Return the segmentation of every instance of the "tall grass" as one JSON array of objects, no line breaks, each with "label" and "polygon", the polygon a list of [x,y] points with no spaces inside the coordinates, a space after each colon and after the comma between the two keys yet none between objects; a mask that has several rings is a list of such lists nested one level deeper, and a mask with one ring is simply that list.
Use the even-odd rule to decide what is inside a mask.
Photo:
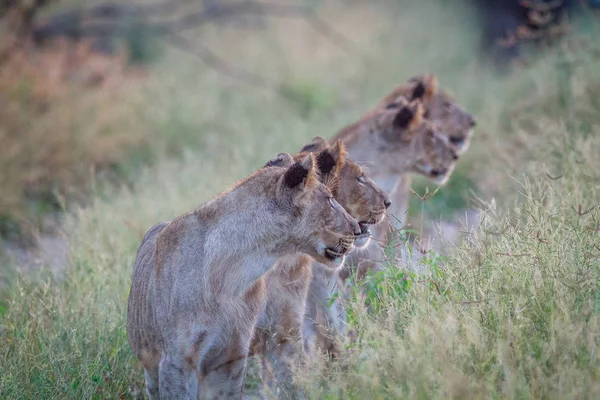
[{"label": "tall grass", "polygon": [[[49,276],[20,278],[0,296],[0,398],[135,398],[144,388],[142,374],[127,345],[124,320],[132,266],[141,237],[149,226],[192,209],[282,151],[294,152],[316,135],[328,136],[369,108],[394,85],[423,70],[437,73],[441,82],[478,115],[479,128],[469,155],[462,162],[480,197],[490,203],[481,229],[470,233],[464,244],[445,260],[430,255],[431,276],[414,276],[391,269],[388,277],[373,287],[373,312],[367,313],[358,301],[352,304],[350,320],[360,339],[321,379],[304,370],[299,378],[315,398],[472,397],[592,397],[598,393],[598,305],[599,301],[598,198],[598,108],[584,89],[597,84],[597,61],[587,60],[572,73],[572,102],[558,106],[553,101],[559,94],[555,54],[514,76],[499,79],[480,67],[475,55],[472,30],[465,26],[465,10],[431,2],[328,4],[320,12],[360,48],[355,54],[345,53],[298,21],[271,21],[271,34],[242,35],[235,30],[217,32],[208,27],[198,33],[226,59],[284,82],[297,101],[284,100],[274,92],[241,86],[198,63],[193,57],[172,51],[152,71],[160,84],[146,92],[146,113],[161,136],[160,145],[191,143],[179,160],[163,160],[136,175],[133,184],[99,191],[87,207],[68,214],[64,229],[70,243],[70,263],[61,282]],[[575,109],[587,113],[580,119]],[[502,195],[495,203],[490,195]]]},{"label": "tall grass", "polygon": [[[392,268],[366,282],[366,298],[372,303],[368,313],[360,298],[350,301],[350,328],[358,332],[358,340],[347,344],[347,352],[324,377],[318,369],[302,376],[313,398],[376,399],[395,398],[517,398],[590,399],[600,396],[600,219],[599,194],[600,167],[596,155],[600,149],[600,136],[547,144],[544,149],[549,156],[542,162],[532,162],[527,174],[518,178],[520,189],[509,206],[503,207],[490,203],[484,208],[482,225],[468,233],[467,239],[452,255],[441,260],[432,253],[422,261],[429,266],[427,274],[416,274]],[[557,124],[545,134],[546,139],[562,136],[566,127]],[[547,175],[548,164],[563,176],[555,180]]]}]

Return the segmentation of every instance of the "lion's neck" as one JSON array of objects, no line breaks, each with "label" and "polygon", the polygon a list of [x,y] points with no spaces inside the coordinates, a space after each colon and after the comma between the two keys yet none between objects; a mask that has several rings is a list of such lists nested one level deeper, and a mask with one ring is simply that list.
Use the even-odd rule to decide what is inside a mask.
[{"label": "lion's neck", "polygon": [[370,178],[374,180],[381,188],[389,194],[391,194],[396,186],[401,176],[410,173],[416,157],[408,146],[404,149],[396,147],[395,151],[392,146],[399,146],[396,144],[392,145],[377,133],[371,133],[366,129],[354,136],[348,142],[344,142],[348,151],[350,159],[364,167]]},{"label": "lion's neck", "polygon": [[285,221],[281,221],[281,216],[273,210],[267,194],[257,195],[236,190],[211,201],[196,211],[202,223],[207,225],[206,240],[204,247],[204,266],[209,270],[204,279],[211,280],[210,286],[224,295],[240,295],[250,288],[256,280],[264,275],[281,255],[290,250],[290,240]]}]

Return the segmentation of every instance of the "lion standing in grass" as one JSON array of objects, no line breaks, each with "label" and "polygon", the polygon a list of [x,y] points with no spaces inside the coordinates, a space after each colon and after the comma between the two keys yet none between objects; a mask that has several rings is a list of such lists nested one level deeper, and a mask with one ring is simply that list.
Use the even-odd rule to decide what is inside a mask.
[{"label": "lion standing in grass", "polygon": [[[252,347],[254,354],[262,354],[263,371],[262,378],[273,393],[290,398],[295,398],[301,392],[293,385],[292,372],[293,364],[303,358],[304,347],[301,335],[305,312],[307,294],[313,273],[330,275],[334,273],[333,265],[319,263],[307,255],[298,253],[278,260],[272,270],[266,275],[267,289],[267,301],[265,307],[259,318]],[[375,185],[358,165],[346,158],[346,151],[341,141],[330,146],[322,137],[317,137],[293,157],[300,160],[309,153],[314,153],[322,182],[330,188],[335,198],[349,214],[357,220],[361,228],[361,235],[355,238],[354,247],[362,247],[368,243],[370,233],[368,227],[383,221],[385,209],[391,205],[387,194]]]},{"label": "lion standing in grass", "polygon": [[[435,76],[423,74],[412,78],[395,88],[358,121],[340,130],[331,140],[342,140],[352,160],[366,166],[370,177],[389,194],[392,201],[389,211],[392,216],[372,229],[373,240],[367,247],[355,249],[347,259],[346,267],[340,274],[343,281],[353,272],[358,272],[359,276],[380,266],[384,258],[382,247],[387,241],[392,227],[398,229],[405,225],[410,191],[410,173],[418,173],[441,185],[447,181],[460,157],[468,148],[476,122],[474,117],[446,92],[438,88]],[[323,278],[322,274],[314,274],[309,291],[306,316],[303,333],[307,348],[315,345],[335,356],[336,350],[335,337],[343,331],[344,313],[340,301],[332,299],[334,288],[339,283],[336,277]]]},{"label": "lion standing in grass", "polygon": [[338,264],[350,249],[353,238],[361,233],[359,225],[334,199],[329,189],[320,182],[312,153],[295,163],[289,154],[281,153],[272,165],[262,168],[227,192],[221,194],[194,211],[151,228],[144,237],[136,258],[128,304],[127,329],[130,346],[144,368],[148,395],[154,399],[241,398],[250,343],[258,316],[266,298],[264,274],[270,270],[277,259],[298,252],[305,253],[325,264]]},{"label": "lion standing in grass", "polygon": [[[365,252],[355,252],[347,264],[357,266],[361,264],[359,269],[361,273],[375,268],[383,259],[383,252],[378,244],[384,244],[388,239],[388,234],[393,227],[397,229],[405,225],[410,191],[410,173],[416,173],[426,177],[439,185],[446,183],[460,157],[468,148],[475,123],[474,117],[463,108],[445,91],[438,89],[436,78],[432,75],[420,75],[397,87],[380,101],[377,106],[358,121],[340,130],[331,140],[343,140],[352,160],[369,166],[369,173],[373,180],[389,194],[392,202],[390,209],[391,217],[373,230],[374,243]],[[397,134],[398,130],[394,125],[396,112],[407,104],[413,105],[414,112],[421,116],[421,124],[415,123],[410,130],[411,134]],[[413,139],[421,137],[421,143]]]}]

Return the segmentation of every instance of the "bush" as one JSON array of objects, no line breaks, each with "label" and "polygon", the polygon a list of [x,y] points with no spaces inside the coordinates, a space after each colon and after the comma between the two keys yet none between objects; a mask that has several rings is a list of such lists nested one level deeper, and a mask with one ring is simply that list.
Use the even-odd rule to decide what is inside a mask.
[{"label": "bush", "polygon": [[56,208],[61,196],[69,192],[80,193],[88,190],[96,172],[122,162],[129,156],[132,150],[146,145],[149,138],[144,134],[139,118],[134,118],[141,99],[139,88],[143,75],[125,66],[126,54],[111,57],[94,53],[87,42],[74,43],[66,41],[58,41],[42,49],[21,40],[13,40],[9,36],[4,38],[0,48],[2,59],[0,63],[0,146],[2,153],[0,160],[0,184],[3,194],[0,198],[0,214],[19,219],[35,216],[35,205],[40,203],[45,207]]}]

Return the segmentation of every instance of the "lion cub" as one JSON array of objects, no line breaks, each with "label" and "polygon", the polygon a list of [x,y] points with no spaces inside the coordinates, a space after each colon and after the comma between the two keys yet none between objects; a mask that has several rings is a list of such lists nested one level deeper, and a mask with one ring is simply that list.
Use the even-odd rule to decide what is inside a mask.
[{"label": "lion cub", "polygon": [[[333,275],[332,264],[323,263],[300,253],[288,255],[278,260],[273,269],[266,275],[267,287],[267,301],[265,307],[258,320],[255,339],[252,346],[254,354],[262,354],[263,372],[263,381],[279,396],[295,397],[298,391],[292,384],[292,365],[303,356],[302,326],[304,321],[306,300],[313,270],[318,274]],[[376,186],[357,164],[346,158],[346,151],[341,141],[331,146],[321,137],[316,137],[293,158],[300,159],[311,153],[315,153],[321,181],[329,186],[335,198],[349,214],[359,222],[361,232],[354,242],[355,247],[362,247],[368,243],[370,234],[368,227],[383,221],[385,209],[390,206],[389,198],[380,188]]]},{"label": "lion cub", "polygon": [[146,234],[137,253],[128,305],[127,330],[130,346],[144,368],[148,394],[152,399],[241,398],[248,352],[255,325],[266,298],[265,275],[277,260],[289,254],[305,253],[327,265],[336,266],[348,251],[354,237],[361,234],[360,226],[334,198],[329,188],[320,182],[313,155],[309,154],[295,163],[289,154],[282,153],[265,167],[190,213],[154,226]]},{"label": "lion cub", "polygon": [[379,145],[377,149],[365,141],[359,142],[358,137],[366,138],[372,134],[371,122],[374,116],[387,109],[393,108],[406,102],[418,101],[422,104],[423,118],[434,125],[439,138],[439,145],[453,149],[457,160],[449,160],[434,167],[426,163],[410,165],[406,168],[379,168],[374,178],[390,195],[393,205],[390,211],[394,217],[387,220],[388,227],[380,227],[381,230],[388,229],[391,223],[397,230],[406,223],[405,215],[408,207],[408,200],[410,193],[410,173],[416,173],[425,176],[440,185],[446,184],[456,162],[468,149],[476,122],[475,118],[448,93],[438,87],[436,76],[429,74],[423,74],[410,78],[407,82],[396,87],[377,104],[375,108],[368,112],[358,121],[345,127],[336,134],[332,140],[342,139],[346,145],[351,156],[365,163],[377,163],[381,157],[394,156],[399,160],[410,160],[419,157],[427,157],[426,154],[414,154],[404,155],[410,150],[408,146],[402,146],[396,150],[385,141]]},{"label": "lion cub", "polygon": [[[410,174],[415,173],[425,176],[439,185],[445,184],[452,172],[459,158],[467,149],[476,123],[474,118],[451,97],[445,91],[438,89],[435,75],[420,75],[397,87],[380,101],[376,108],[368,113],[358,121],[344,128],[335,135],[333,140],[341,139],[347,147],[350,156],[354,161],[371,165],[370,174],[374,181],[390,195],[393,204],[390,209],[391,217],[383,224],[379,225],[373,233],[373,237],[381,243],[385,243],[392,227],[399,228],[405,225],[410,191]],[[381,248],[371,245],[368,252],[356,255],[346,264],[365,264],[358,271],[369,270],[383,259]],[[412,106],[413,112],[418,118],[409,130],[399,130],[394,126],[394,116],[408,104]]]},{"label": "lion cub", "polygon": [[[415,88],[416,94],[412,100],[401,97],[394,97],[394,101],[379,109],[368,113],[358,122],[340,131],[335,138],[344,142],[352,159],[369,166],[369,174],[377,184],[392,195],[396,193],[399,180],[412,172],[420,173],[442,184],[451,173],[459,156],[455,147],[449,140],[443,125],[424,117],[428,111],[423,104],[429,105],[429,94],[420,93],[425,89]],[[337,356],[338,350],[335,338],[340,336],[344,330],[345,314],[340,299],[332,299],[333,288],[340,283],[336,278],[315,274],[310,286],[303,332],[306,349],[317,347],[333,356]],[[369,245],[355,250],[349,256],[345,267],[339,274],[343,281],[351,272],[356,271],[360,275],[379,267],[384,258],[381,246],[386,241],[392,219],[403,217],[392,212],[393,217],[372,228],[373,239]],[[395,210],[393,197],[391,211]]]}]

